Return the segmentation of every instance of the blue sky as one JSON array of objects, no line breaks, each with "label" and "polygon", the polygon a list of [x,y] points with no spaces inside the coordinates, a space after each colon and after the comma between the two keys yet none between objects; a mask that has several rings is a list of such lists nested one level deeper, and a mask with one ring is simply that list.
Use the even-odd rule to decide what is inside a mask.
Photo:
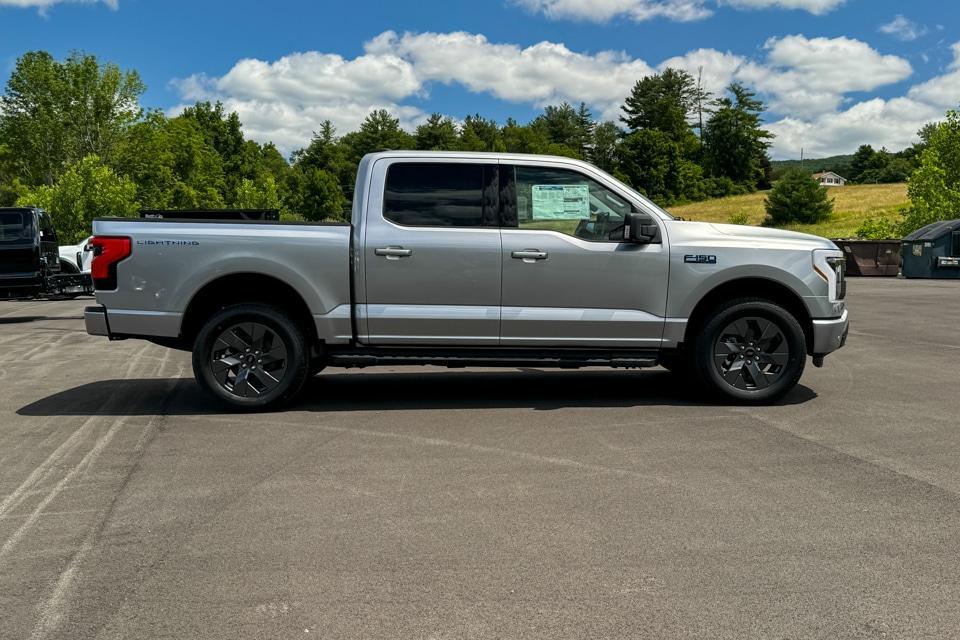
[{"label": "blue sky", "polygon": [[811,156],[852,151],[860,142],[898,148],[910,143],[919,126],[960,104],[960,3],[924,0],[908,3],[897,0],[523,0],[313,1],[193,0],[0,0],[0,61],[8,73],[18,56],[31,49],[47,49],[59,57],[76,48],[139,71],[149,88],[143,104],[172,111],[197,99],[220,99],[241,114],[249,136],[275,141],[287,151],[302,145],[323,118],[331,118],[343,132],[353,128],[371,107],[388,107],[410,128],[434,110],[458,118],[477,111],[502,121],[509,115],[526,122],[545,104],[562,100],[588,102],[597,117],[616,118],[617,107],[636,78],[669,65],[695,70],[703,66],[706,85],[717,90],[734,78],[756,88],[771,107],[765,119],[778,136],[773,155],[793,158],[803,146]]}]

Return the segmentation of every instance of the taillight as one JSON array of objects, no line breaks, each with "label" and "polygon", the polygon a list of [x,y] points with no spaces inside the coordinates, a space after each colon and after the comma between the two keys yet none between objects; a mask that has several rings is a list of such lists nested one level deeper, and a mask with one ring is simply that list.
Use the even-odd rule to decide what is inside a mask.
[{"label": "taillight", "polygon": [[91,267],[91,274],[96,290],[115,290],[117,286],[117,264],[131,255],[131,240],[127,237],[95,236],[90,243],[92,245],[94,254]]}]

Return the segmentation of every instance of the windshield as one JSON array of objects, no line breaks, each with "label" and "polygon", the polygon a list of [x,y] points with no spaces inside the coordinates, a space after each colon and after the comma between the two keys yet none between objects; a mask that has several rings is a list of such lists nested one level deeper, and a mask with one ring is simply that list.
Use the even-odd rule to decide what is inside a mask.
[{"label": "windshield", "polygon": [[14,243],[32,240],[32,225],[31,220],[32,216],[29,212],[13,211],[11,212],[0,212],[0,243]]}]

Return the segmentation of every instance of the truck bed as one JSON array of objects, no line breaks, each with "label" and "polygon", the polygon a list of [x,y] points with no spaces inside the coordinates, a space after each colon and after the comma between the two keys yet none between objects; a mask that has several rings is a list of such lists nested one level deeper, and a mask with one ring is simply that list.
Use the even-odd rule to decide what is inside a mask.
[{"label": "truck bed", "polygon": [[117,290],[97,290],[97,299],[107,310],[107,321],[112,334],[142,334],[174,338],[179,335],[185,311],[195,296],[202,296],[204,288],[227,274],[255,273],[292,287],[305,301],[322,335],[349,340],[352,335],[350,325],[350,285],[349,256],[351,228],[349,224],[222,220],[185,220],[102,218],[94,220],[93,231],[96,236],[122,236],[131,238],[131,255],[117,265]]}]

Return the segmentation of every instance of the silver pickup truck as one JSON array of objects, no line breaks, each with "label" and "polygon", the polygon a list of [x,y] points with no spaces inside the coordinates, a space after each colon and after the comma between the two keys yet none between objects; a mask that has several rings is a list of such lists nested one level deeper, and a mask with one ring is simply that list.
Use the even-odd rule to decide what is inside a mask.
[{"label": "silver pickup truck", "polygon": [[85,309],[87,332],[112,339],[139,338],[192,352],[195,378],[206,391],[235,409],[260,410],[277,407],[297,396],[308,378],[327,366],[407,365],[642,368],[663,365],[723,399],[743,403],[771,403],[797,385],[809,354],[816,366],[845,343],[848,330],[843,255],[831,242],[814,236],[762,228],[679,221],[630,188],[589,164],[564,158],[505,154],[421,152],[387,152],[369,155],[360,162],[350,224],[97,219],[94,224],[92,272],[99,306]]}]

